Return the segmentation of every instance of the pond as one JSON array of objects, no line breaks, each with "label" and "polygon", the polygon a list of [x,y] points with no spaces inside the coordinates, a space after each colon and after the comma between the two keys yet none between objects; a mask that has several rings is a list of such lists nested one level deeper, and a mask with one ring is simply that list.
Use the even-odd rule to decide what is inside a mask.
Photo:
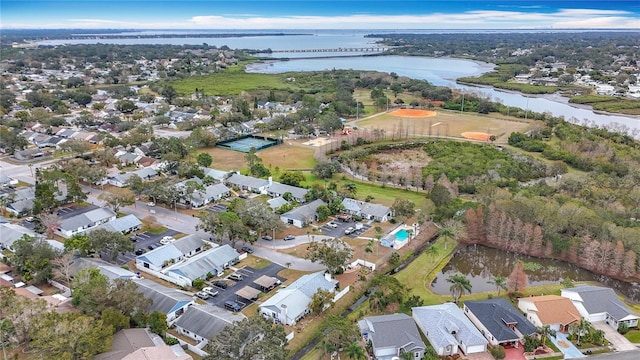
[{"label": "pond", "polygon": [[571,264],[559,260],[543,259],[507,252],[479,245],[475,246],[461,247],[456,250],[450,261],[437,276],[431,285],[432,291],[439,294],[450,294],[449,288],[451,284],[445,280],[456,273],[462,273],[469,279],[472,286],[472,292],[496,291],[495,286],[489,282],[496,276],[508,277],[517,261],[522,260],[525,264],[525,272],[527,273],[529,286],[559,283],[568,278],[573,281],[596,281],[605,286],[613,288],[632,301],[640,302],[640,285],[636,283],[629,283],[594,274]]}]

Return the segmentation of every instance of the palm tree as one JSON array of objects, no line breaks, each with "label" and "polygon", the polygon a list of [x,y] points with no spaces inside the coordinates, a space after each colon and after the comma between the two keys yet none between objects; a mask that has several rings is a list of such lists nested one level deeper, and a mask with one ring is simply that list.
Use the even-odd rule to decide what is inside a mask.
[{"label": "palm tree", "polygon": [[366,357],[364,348],[361,346],[356,342],[353,342],[348,345],[346,349],[344,350],[346,355],[351,359],[356,360],[364,360],[368,357]]},{"label": "palm tree", "polygon": [[542,346],[546,346],[546,339],[550,336],[554,336],[556,335],[556,331],[552,329],[551,329],[550,325],[544,325],[546,326],[537,328],[536,332],[541,335],[541,342]]},{"label": "palm tree", "polygon": [[500,290],[507,290],[506,278],[498,275],[493,278],[493,279],[488,281],[488,283],[495,285],[497,290],[497,296],[500,296]]},{"label": "palm tree", "polygon": [[439,236],[443,238],[445,242],[445,249],[446,251],[448,241],[452,239],[457,241],[459,237],[463,236],[464,228],[463,224],[459,221],[451,220],[447,220],[441,227],[439,232]]},{"label": "palm tree", "polygon": [[472,286],[469,280],[462,274],[458,273],[448,278],[446,281],[452,283],[450,290],[452,294],[454,302],[457,304],[461,296],[465,293],[471,293]]},{"label": "palm tree", "polygon": [[581,339],[584,334],[588,333],[589,330],[591,325],[590,324],[585,318],[581,318],[579,322],[571,326],[571,332],[577,335],[577,344],[580,345],[581,343]]}]

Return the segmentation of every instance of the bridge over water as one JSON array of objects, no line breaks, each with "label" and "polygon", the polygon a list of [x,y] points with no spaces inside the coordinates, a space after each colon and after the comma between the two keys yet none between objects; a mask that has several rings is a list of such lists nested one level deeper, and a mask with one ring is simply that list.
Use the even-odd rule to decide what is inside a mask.
[{"label": "bridge over water", "polygon": [[316,53],[339,52],[383,52],[388,50],[388,47],[341,47],[339,48],[335,48],[313,49],[291,49],[287,50],[285,49],[271,50],[272,53]]}]

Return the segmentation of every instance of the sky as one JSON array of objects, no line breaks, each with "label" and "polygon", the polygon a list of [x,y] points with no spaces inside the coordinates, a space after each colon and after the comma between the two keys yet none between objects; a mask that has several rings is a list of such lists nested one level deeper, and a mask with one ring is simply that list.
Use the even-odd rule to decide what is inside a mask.
[{"label": "sky", "polygon": [[63,28],[86,29],[204,29],[227,30],[256,29],[470,29],[640,29],[640,0],[584,0],[580,1],[548,0],[535,2],[519,0],[359,0],[289,0],[281,1],[259,0],[200,0],[196,1],[136,0],[50,0],[42,1],[20,0],[0,0],[0,29],[59,29]]}]

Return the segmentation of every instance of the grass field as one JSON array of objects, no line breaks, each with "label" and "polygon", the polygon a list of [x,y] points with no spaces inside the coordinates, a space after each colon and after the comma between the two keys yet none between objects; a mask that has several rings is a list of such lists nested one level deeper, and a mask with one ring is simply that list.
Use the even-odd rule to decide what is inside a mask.
[{"label": "grass field", "polygon": [[[282,170],[295,169],[311,169],[315,166],[316,162],[314,157],[316,149],[310,146],[302,145],[303,140],[288,140],[283,144],[271,147],[257,152],[257,154],[262,160],[263,164],[273,172],[273,168],[278,167]],[[212,167],[222,170],[239,170],[245,167],[245,153],[221,148],[210,148],[206,149],[201,149],[197,152],[205,152],[211,155],[213,159]]]},{"label": "grass field", "polygon": [[195,92],[196,87],[200,91],[207,95],[237,95],[245,91],[258,90],[271,90],[288,89],[295,90],[299,88],[296,84],[286,80],[284,76],[275,76],[271,74],[245,73],[244,66],[239,65],[227,68],[224,72],[201,76],[196,76],[169,82],[180,95],[189,95]]},{"label": "grass field", "polygon": [[444,111],[438,108],[435,116],[420,118],[415,118],[401,117],[385,114],[357,122],[357,126],[361,128],[376,129],[384,129],[388,138],[395,134],[400,134],[404,137],[407,133],[409,137],[420,136],[443,136],[458,137],[462,138],[462,133],[469,132],[484,132],[492,134],[497,137],[497,142],[502,142],[506,143],[508,138],[511,133],[516,131],[523,132],[529,125],[528,123],[508,120],[501,118],[496,118],[491,115],[487,116],[481,116],[472,114]]}]

